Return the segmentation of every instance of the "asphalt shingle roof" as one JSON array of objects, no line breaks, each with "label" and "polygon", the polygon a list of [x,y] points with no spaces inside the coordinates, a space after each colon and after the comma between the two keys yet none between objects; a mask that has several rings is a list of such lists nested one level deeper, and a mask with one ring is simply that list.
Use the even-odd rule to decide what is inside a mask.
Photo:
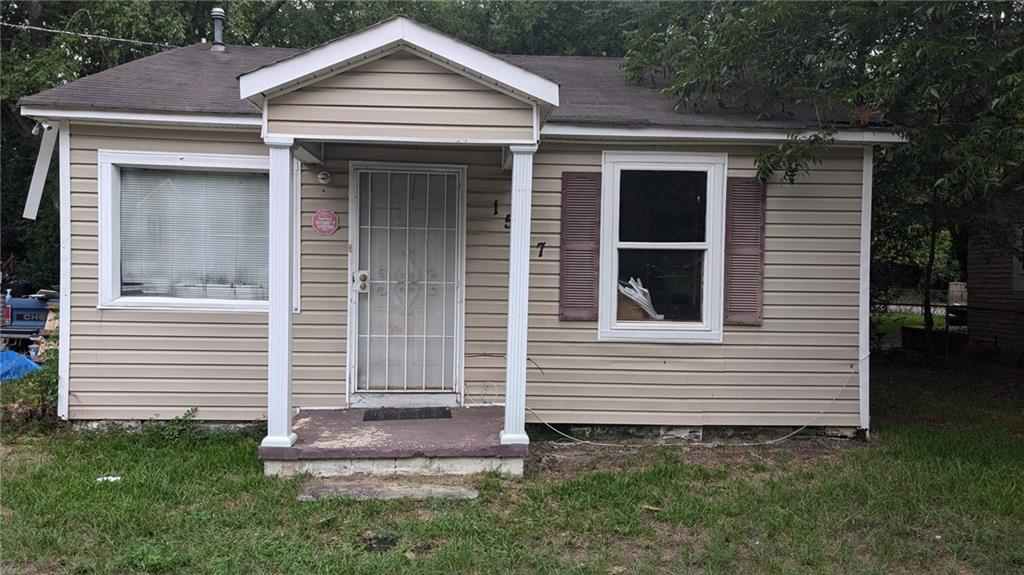
[{"label": "asphalt shingle roof", "polygon": [[[209,44],[195,44],[139,59],[22,99],[22,106],[83,110],[260,115],[259,107],[239,98],[238,75],[296,54],[298,49],[240,46],[229,46],[225,52],[211,52]],[[761,119],[753,112],[716,109],[677,111],[656,87],[628,83],[621,68],[622,58],[592,57],[507,55],[500,58],[560,84],[560,106],[552,112],[547,122],[625,126],[639,126],[792,129],[814,125],[813,116],[805,113],[782,118]]]}]

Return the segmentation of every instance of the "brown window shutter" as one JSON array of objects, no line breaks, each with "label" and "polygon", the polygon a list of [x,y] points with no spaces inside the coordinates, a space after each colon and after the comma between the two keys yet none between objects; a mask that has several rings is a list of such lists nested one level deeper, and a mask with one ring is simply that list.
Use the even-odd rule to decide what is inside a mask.
[{"label": "brown window shutter", "polygon": [[765,186],[754,179],[729,177],[727,181],[726,200],[725,285],[725,304],[724,323],[728,325],[761,325],[763,321],[764,231],[765,221]]},{"label": "brown window shutter", "polygon": [[559,316],[561,320],[578,321],[595,321],[598,316],[598,275],[600,240],[601,172],[563,172],[561,195],[560,281]]}]

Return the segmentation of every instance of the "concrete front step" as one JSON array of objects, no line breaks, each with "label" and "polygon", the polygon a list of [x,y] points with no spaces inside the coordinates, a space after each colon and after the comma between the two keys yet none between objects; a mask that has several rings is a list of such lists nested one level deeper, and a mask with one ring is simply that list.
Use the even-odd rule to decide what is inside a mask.
[{"label": "concrete front step", "polygon": [[296,417],[293,428],[298,440],[292,447],[259,447],[266,475],[288,476],[306,474],[321,477],[364,475],[430,475],[467,475],[494,471],[508,475],[521,475],[528,450],[527,445],[501,445],[500,434],[503,424],[503,409],[490,407],[451,409],[451,419],[363,421],[364,409],[301,411]]},{"label": "concrete front step", "polygon": [[334,498],[346,498],[358,500],[384,500],[407,499],[413,500],[440,499],[451,499],[460,500],[477,499],[479,492],[467,484],[463,478],[432,478],[428,480],[421,478],[395,478],[387,479],[375,477],[373,478],[350,478],[316,479],[310,480],[303,488],[297,499],[301,501],[315,501]]},{"label": "concrete front step", "polygon": [[315,459],[279,460],[264,459],[264,469],[266,475],[287,477],[306,474],[316,477],[344,477],[365,475],[376,476],[434,476],[467,475],[495,472],[510,476],[519,476],[523,475],[524,457],[409,457],[405,458]]}]

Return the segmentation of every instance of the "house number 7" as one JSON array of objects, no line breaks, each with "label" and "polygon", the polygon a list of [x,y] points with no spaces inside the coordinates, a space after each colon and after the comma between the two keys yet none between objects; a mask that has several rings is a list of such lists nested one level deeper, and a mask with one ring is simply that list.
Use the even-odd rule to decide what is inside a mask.
[{"label": "house number 7", "polygon": [[543,258],[544,249],[546,246],[546,242],[537,242],[537,247],[539,248],[539,252],[538,256],[539,258]]}]

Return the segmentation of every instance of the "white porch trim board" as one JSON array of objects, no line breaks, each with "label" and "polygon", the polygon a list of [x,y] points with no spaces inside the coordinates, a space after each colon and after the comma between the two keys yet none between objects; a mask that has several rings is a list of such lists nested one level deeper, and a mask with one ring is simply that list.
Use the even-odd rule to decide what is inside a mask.
[{"label": "white porch trim board", "polygon": [[537,145],[509,146],[512,157],[511,214],[508,296],[505,409],[504,426],[501,436],[501,444],[528,444],[529,439],[525,431],[525,415],[527,360],[527,338],[531,225],[531,208],[533,160]]},{"label": "white porch trim board", "polygon": [[869,394],[870,374],[869,364],[870,346],[869,334],[870,320],[870,279],[871,249],[871,221],[873,166],[873,145],[865,145],[863,149],[862,180],[862,197],[861,220],[859,292],[859,363],[858,367],[859,385],[859,427],[867,431],[870,427]]},{"label": "white porch trim board", "polygon": [[53,151],[57,142],[58,130],[58,125],[51,123],[42,124],[43,134],[42,140],[37,157],[29,190],[23,212],[23,218],[35,220],[36,218],[45,182],[48,174]]},{"label": "white porch trim board", "polygon": [[297,440],[292,428],[292,403],[291,390],[292,368],[292,257],[292,233],[294,204],[292,200],[293,156],[292,151],[293,139],[269,138],[265,141],[269,149],[269,288],[268,321],[268,406],[267,414],[268,433],[261,443],[265,447],[290,447]]}]

